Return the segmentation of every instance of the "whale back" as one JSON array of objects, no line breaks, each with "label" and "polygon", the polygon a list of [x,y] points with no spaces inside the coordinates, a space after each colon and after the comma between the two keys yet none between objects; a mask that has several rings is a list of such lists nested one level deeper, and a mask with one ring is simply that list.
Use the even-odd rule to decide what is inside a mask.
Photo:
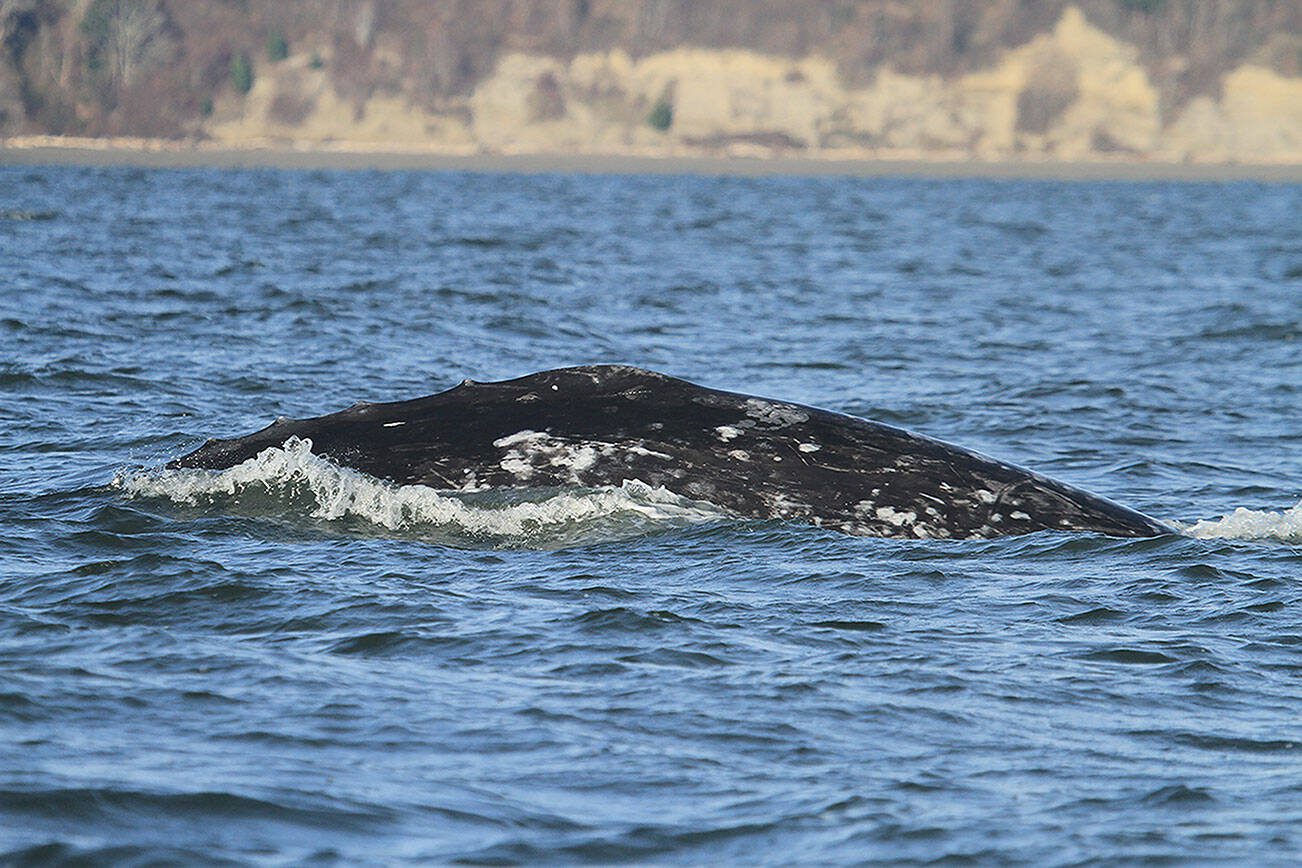
[{"label": "whale back", "polygon": [[604,365],[558,369],[500,382],[463,384],[433,396],[400,402],[361,404],[336,413],[302,420],[281,420],[247,437],[210,441],[170,466],[216,469],[230,467],[295,437],[310,441],[312,451],[337,463],[392,482],[453,490],[617,485],[633,479],[749,517],[802,521],[855,534],[899,537],[980,538],[1047,530],[1091,531],[1118,536],[1152,536],[1174,532],[1169,527],[1124,506],[1022,468],[900,428],[803,405],[705,388],[674,377],[631,367]]}]

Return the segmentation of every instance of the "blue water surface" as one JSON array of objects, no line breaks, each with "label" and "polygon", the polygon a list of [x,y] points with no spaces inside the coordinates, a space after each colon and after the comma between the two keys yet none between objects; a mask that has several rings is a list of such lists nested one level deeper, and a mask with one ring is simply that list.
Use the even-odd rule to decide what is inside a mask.
[{"label": "blue water surface", "polygon": [[[0,169],[0,847],[3,862],[649,863],[1239,861],[1286,863],[1302,859],[1302,510],[1302,202],[1302,186],[1248,183],[1154,183],[9,167]],[[321,490],[272,474],[200,496],[152,468],[211,437],[248,433],[280,415],[303,416],[570,364],[623,361],[721,387],[819,405],[918,430],[1034,468],[1192,529],[1194,535],[1136,541],[1057,533],[971,542],[853,538],[800,525],[727,520],[663,521],[566,513],[523,532],[323,510]]]}]

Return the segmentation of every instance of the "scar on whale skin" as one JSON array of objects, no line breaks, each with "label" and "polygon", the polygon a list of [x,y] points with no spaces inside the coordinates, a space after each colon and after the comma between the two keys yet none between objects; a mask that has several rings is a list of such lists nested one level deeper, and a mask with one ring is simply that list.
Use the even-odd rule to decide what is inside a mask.
[{"label": "scar on whale skin", "polygon": [[502,382],[467,382],[433,396],[389,403],[364,403],[327,416],[281,421],[248,436],[210,441],[168,467],[223,469],[296,438],[310,440],[312,451],[337,463],[394,483],[449,488],[449,479],[470,480],[474,490],[569,486],[600,487],[635,481],[710,503],[742,517],[799,521],[861,535],[907,538],[982,538],[1051,530],[1087,531],[1126,538],[1174,534],[1175,530],[1141,513],[1075,487],[954,445],[878,422],[783,401],[711,389],[655,372],[620,365],[595,365],[545,371]]}]

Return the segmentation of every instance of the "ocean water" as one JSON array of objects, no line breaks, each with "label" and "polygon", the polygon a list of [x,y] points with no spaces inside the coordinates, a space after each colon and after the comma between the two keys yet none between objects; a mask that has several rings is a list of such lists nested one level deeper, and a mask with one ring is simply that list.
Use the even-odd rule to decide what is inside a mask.
[{"label": "ocean water", "polygon": [[[697,863],[1297,861],[1302,855],[1302,193],[1299,185],[516,175],[506,174],[0,168],[0,863]],[[911,428],[1040,470],[1182,526],[1184,536],[1136,541],[1058,532],[979,542],[855,538],[800,525],[742,521],[639,484],[522,498],[465,497],[387,486],[287,447],[224,473],[163,473],[158,466],[210,437],[249,433],[280,415],[305,416],[558,366],[603,361],[631,362],[715,386],[823,406]]]}]

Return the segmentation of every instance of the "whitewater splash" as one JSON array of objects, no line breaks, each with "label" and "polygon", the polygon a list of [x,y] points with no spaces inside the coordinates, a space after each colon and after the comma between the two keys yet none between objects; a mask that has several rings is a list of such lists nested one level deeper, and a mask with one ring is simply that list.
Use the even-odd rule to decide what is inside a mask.
[{"label": "whitewater splash", "polygon": [[719,521],[728,515],[713,507],[634,480],[617,487],[535,493],[528,500],[444,492],[420,485],[396,485],[340,466],[311,452],[311,440],[292,438],[281,447],[265,449],[256,456],[227,470],[157,470],[120,473],[111,483],[129,497],[160,498],[191,506],[236,506],[261,513],[287,511],[325,521],[361,520],[392,531],[423,533],[502,545],[524,544],[532,546],[564,545],[624,538],[653,530]]},{"label": "whitewater splash", "polygon": [[1182,531],[1191,536],[1204,539],[1225,538],[1252,540],[1274,540],[1292,543],[1302,543],[1302,500],[1291,508],[1282,512],[1260,511],[1238,508],[1232,513],[1213,520],[1203,520],[1181,527]]}]

